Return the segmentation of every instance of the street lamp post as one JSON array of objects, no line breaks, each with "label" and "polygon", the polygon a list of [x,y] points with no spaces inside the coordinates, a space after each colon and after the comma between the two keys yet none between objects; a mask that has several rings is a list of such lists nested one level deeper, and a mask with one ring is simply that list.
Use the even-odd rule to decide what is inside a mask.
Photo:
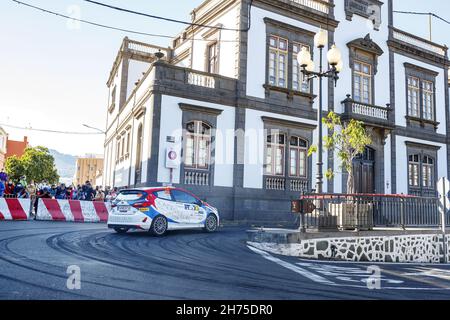
[{"label": "street lamp post", "polygon": [[328,52],[327,57],[328,63],[331,67],[324,71],[322,62],[323,58],[323,50],[328,41],[328,36],[326,31],[321,28],[314,38],[314,44],[319,50],[320,57],[319,58],[319,72],[314,71],[315,67],[314,63],[311,57],[311,54],[307,48],[303,47],[297,57],[302,73],[305,77],[305,81],[311,81],[317,77],[319,80],[319,104],[317,112],[318,116],[318,158],[317,165],[316,188],[316,192],[320,194],[323,192],[323,135],[322,119],[323,101],[322,93],[323,79],[325,77],[334,79],[336,85],[338,79],[339,79],[338,75],[342,68],[341,52],[334,44]]},{"label": "street lamp post", "polygon": [[91,129],[96,130],[103,134],[106,134],[106,132],[98,128],[90,126],[86,124],[83,124],[83,126],[88,128]]}]

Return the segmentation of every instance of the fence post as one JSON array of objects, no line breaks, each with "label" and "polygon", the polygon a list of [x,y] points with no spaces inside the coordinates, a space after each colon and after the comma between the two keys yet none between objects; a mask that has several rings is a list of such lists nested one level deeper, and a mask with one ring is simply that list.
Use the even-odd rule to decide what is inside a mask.
[{"label": "fence post", "polygon": [[400,198],[401,216],[401,221],[400,221],[402,229],[405,230],[405,200],[402,196],[402,198]]},{"label": "fence post", "polygon": [[450,184],[447,178],[443,177],[438,182],[439,204],[439,209],[441,224],[441,231],[443,239],[443,252],[444,260],[443,258],[444,264],[448,262],[447,256],[448,252],[447,253],[446,220],[446,214],[448,203],[447,195],[450,188]]}]

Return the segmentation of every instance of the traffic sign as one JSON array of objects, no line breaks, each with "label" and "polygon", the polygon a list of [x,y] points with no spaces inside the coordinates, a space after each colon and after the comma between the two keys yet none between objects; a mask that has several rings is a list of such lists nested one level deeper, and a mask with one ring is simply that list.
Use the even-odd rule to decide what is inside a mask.
[{"label": "traffic sign", "polygon": [[179,168],[180,164],[180,157],[179,152],[173,143],[168,143],[166,150],[166,168],[172,169],[176,169]]}]

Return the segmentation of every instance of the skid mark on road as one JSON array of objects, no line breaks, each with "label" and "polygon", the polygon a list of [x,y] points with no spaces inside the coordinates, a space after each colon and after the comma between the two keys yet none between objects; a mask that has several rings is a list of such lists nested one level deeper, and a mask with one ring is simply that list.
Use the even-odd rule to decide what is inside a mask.
[{"label": "skid mark on road", "polygon": [[[274,256],[267,252],[247,245],[250,250],[260,255],[265,259],[273,262],[319,284],[331,286],[337,286],[359,288],[369,290],[367,284],[372,274],[364,267],[356,265],[340,266],[332,263],[328,264],[323,261],[317,262],[313,261],[309,262],[302,261],[294,264],[283,260]],[[438,283],[423,277],[431,277],[438,278],[442,280],[450,280],[450,270],[434,269],[423,267],[411,273],[406,273],[404,271],[397,271],[387,270],[378,265],[381,270],[381,290],[394,290],[445,291],[450,290],[450,283]],[[404,280],[414,283],[414,285],[406,284]],[[410,266],[405,266],[405,270],[409,270]],[[422,287],[418,285],[427,285]],[[386,274],[390,276],[386,278]]]}]

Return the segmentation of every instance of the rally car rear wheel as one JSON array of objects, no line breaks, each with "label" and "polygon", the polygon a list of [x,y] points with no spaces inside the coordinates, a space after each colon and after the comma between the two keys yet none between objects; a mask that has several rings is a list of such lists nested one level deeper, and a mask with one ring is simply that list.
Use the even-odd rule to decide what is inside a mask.
[{"label": "rally car rear wheel", "polygon": [[158,216],[153,219],[152,224],[150,230],[153,235],[158,236],[163,236],[167,231],[168,226],[167,219],[163,216]]},{"label": "rally car rear wheel", "polygon": [[210,214],[207,218],[205,222],[205,225],[204,230],[209,233],[214,232],[217,230],[218,226],[217,219],[215,215],[214,214]]}]

